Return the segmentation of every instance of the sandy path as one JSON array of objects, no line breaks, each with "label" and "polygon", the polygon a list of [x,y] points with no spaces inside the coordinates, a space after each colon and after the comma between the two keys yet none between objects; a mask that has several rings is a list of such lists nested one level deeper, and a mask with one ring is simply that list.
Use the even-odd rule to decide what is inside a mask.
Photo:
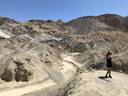
[{"label": "sandy path", "polygon": [[37,84],[32,85],[21,88],[11,89],[12,90],[7,90],[0,92],[0,96],[21,96],[27,93],[34,92],[32,91],[37,91],[48,87],[51,86],[55,85],[56,83],[55,84],[52,80],[48,80],[48,81]]},{"label": "sandy path", "polygon": [[72,94],[68,95],[71,96],[128,96],[128,75],[122,74],[124,73],[112,72],[113,79],[112,77],[112,79],[108,78],[104,78],[106,71],[104,71],[100,70],[102,71],[97,71],[86,73],[84,73],[80,74],[80,78],[81,78],[79,82],[76,85],[74,89],[73,87]]}]

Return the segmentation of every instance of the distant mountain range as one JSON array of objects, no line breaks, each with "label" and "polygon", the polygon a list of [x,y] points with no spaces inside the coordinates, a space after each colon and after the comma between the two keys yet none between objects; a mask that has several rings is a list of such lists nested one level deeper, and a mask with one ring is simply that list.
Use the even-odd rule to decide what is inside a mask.
[{"label": "distant mountain range", "polygon": [[[21,33],[21,34],[29,31],[29,32],[33,29],[37,29],[37,28],[34,28],[38,26],[38,28],[39,29],[42,29],[42,25],[43,25],[43,29],[47,29],[49,28],[56,29],[60,31],[73,32],[73,33],[82,34],[90,32],[94,32],[105,31],[109,32],[112,31],[116,31],[127,32],[128,30],[128,17],[124,17],[119,15],[113,14],[102,14],[104,15],[94,16],[88,16],[82,17],[72,20],[68,22],[64,22],[61,20],[55,21],[57,22],[50,20],[45,20],[47,21],[41,20],[30,20],[23,23],[21,23],[12,19],[3,17],[0,17],[0,28],[7,30],[14,33],[15,34]],[[44,28],[47,27],[44,25],[47,25],[48,28]]]}]

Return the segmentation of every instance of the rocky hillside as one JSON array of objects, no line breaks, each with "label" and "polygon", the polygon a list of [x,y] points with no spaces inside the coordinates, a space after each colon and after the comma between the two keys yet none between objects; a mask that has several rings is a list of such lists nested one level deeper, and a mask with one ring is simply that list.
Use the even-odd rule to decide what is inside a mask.
[{"label": "rocky hillside", "polygon": [[[0,17],[0,53],[1,51],[0,58],[0,89],[2,89],[5,91],[0,92],[0,96],[11,96],[15,96],[13,91],[17,92],[17,96],[62,96],[84,96],[83,94],[87,93],[87,96],[91,96],[92,94],[91,92],[93,84],[100,88],[104,88],[104,90],[109,90],[110,87],[117,87],[112,92],[122,92],[118,96],[122,96],[123,93],[122,90],[126,91],[128,87],[121,89],[114,83],[120,83],[120,81],[111,80],[113,86],[109,86],[106,88],[101,85],[97,85],[95,84],[101,82],[100,78],[95,77],[94,74],[97,76],[106,71],[94,71],[97,70],[105,70],[105,66],[106,62],[105,60],[105,56],[108,51],[111,51],[114,55],[118,55],[118,58],[113,59],[113,71],[119,72],[114,74],[115,78],[117,79],[121,77],[127,78],[127,75],[120,76],[122,73],[128,74],[128,41],[128,17],[123,17],[118,15],[112,14],[106,14],[98,16],[93,16],[81,17],[77,19],[68,22],[64,22],[61,20],[55,21],[49,20],[43,21],[45,20],[30,20],[22,23],[5,17]],[[88,77],[87,82],[92,81],[92,85],[90,85],[88,89],[84,91],[81,87],[87,87],[89,83],[85,83],[84,86],[79,85],[86,81],[85,78]],[[7,90],[9,91],[3,89],[7,88],[7,89],[14,88],[18,88],[22,86],[21,90],[17,89]],[[90,71],[93,71],[94,73],[93,77],[89,77]],[[110,94],[104,93],[108,96],[113,96],[110,92]],[[125,84],[121,82],[120,86],[124,86]],[[93,94],[94,94],[98,89],[93,90]],[[100,90],[100,96],[104,96]],[[123,78],[122,81],[127,83]],[[104,86],[107,86],[104,81]],[[127,96],[128,95],[125,91],[125,95]],[[80,82],[77,85],[76,82]],[[83,91],[78,91],[81,89]]]},{"label": "rocky hillside", "polygon": [[127,17],[123,17],[115,14],[106,14],[102,15],[96,16],[91,16],[81,17],[77,19],[72,20],[66,23],[66,25],[70,25],[71,26],[75,29],[76,29],[78,34],[81,34],[89,32],[93,32],[106,31],[108,32],[113,31],[120,31],[127,32],[128,30],[128,21]]}]

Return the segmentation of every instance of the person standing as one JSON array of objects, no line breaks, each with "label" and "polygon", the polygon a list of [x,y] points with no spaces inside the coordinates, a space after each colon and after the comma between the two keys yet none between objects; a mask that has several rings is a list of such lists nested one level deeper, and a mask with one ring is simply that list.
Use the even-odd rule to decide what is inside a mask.
[{"label": "person standing", "polygon": [[119,57],[117,56],[112,56],[112,53],[111,52],[107,52],[106,57],[107,65],[106,63],[107,71],[107,72],[105,76],[106,78],[110,77],[108,78],[112,78],[111,74],[112,66],[112,58]]}]

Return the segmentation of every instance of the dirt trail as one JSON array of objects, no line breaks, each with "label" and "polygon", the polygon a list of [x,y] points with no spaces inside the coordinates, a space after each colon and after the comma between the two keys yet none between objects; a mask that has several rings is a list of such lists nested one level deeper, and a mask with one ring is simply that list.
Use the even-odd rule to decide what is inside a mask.
[{"label": "dirt trail", "polygon": [[7,90],[0,92],[0,96],[22,96],[23,95],[31,92],[40,90],[48,87],[51,86],[55,85],[56,83],[55,84],[52,80],[48,80],[48,81],[37,84],[32,85],[21,88],[18,88]]}]

